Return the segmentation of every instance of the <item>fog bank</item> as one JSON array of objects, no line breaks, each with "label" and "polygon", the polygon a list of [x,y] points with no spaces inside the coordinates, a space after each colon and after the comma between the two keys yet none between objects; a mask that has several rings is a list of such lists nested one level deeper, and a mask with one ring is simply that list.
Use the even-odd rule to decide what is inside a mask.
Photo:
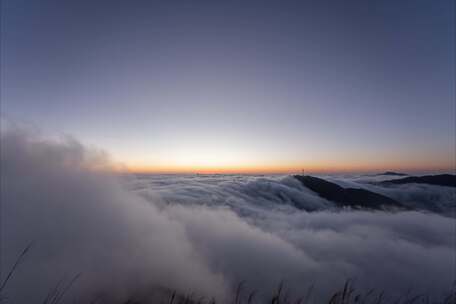
[{"label": "fog bank", "polygon": [[[6,289],[7,297],[17,303],[40,302],[59,280],[82,274],[65,299],[91,299],[96,296],[119,300],[161,288],[175,289],[181,293],[191,292],[225,301],[229,300],[234,286],[243,279],[249,288],[267,293],[276,287],[279,281],[285,280],[292,293],[304,293],[312,282],[316,283],[316,298],[327,295],[341,286],[347,278],[355,279],[359,288],[378,288],[393,294],[406,292],[410,288],[436,297],[449,288],[454,280],[455,250],[455,219],[437,214],[417,211],[393,213],[343,210],[334,210],[331,203],[322,199],[290,178],[285,177],[240,179],[229,177],[222,181],[197,179],[190,183],[179,177],[133,177],[123,178],[98,169],[109,166],[109,160],[101,153],[88,149],[74,140],[51,141],[41,139],[24,131],[10,130],[1,134],[2,270],[11,264],[24,247],[33,241],[33,247]],[[296,203],[305,205],[310,212],[297,210]]]}]

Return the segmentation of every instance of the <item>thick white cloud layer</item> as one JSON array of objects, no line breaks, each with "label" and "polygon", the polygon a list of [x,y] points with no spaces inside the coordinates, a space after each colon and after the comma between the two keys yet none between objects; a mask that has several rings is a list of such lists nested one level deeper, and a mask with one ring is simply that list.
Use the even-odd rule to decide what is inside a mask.
[{"label": "thick white cloud layer", "polygon": [[[293,293],[304,293],[312,282],[316,283],[316,296],[325,296],[341,286],[347,278],[356,279],[358,287],[384,289],[392,294],[406,292],[409,288],[436,296],[450,287],[454,279],[455,235],[455,220],[451,217],[415,211],[393,213],[335,210],[331,203],[320,198],[290,177],[230,177],[149,176],[120,178],[93,170],[107,164],[103,155],[86,149],[75,141],[55,142],[39,140],[23,132],[9,131],[1,134],[1,179],[3,266],[11,265],[19,252],[31,241],[34,246],[6,289],[8,297],[18,304],[43,300],[48,291],[63,278],[82,273],[67,299],[98,296],[122,298],[163,287],[228,300],[236,283],[244,279],[248,287],[269,293],[284,279]],[[295,206],[319,212],[299,211]]]}]

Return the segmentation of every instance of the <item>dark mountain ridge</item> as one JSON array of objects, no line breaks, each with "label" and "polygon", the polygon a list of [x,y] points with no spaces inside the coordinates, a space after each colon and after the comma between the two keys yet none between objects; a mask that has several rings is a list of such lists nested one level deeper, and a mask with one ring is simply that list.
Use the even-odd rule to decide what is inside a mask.
[{"label": "dark mountain ridge", "polygon": [[387,171],[382,173],[372,175],[375,176],[380,176],[384,175],[389,176],[408,176],[408,174],[402,173],[391,171]]},{"label": "dark mountain ridge", "polygon": [[441,174],[439,175],[414,176],[412,176],[403,178],[383,181],[379,183],[385,185],[390,184],[404,184],[413,183],[426,184],[443,186],[456,187],[456,175],[446,174]]},{"label": "dark mountain ridge", "polygon": [[387,208],[406,208],[404,205],[393,199],[377,193],[363,189],[348,188],[344,188],[336,184],[323,179],[311,176],[295,175],[294,177],[302,183],[306,187],[315,192],[320,196],[335,203],[340,207],[344,207],[363,208],[381,210]]}]

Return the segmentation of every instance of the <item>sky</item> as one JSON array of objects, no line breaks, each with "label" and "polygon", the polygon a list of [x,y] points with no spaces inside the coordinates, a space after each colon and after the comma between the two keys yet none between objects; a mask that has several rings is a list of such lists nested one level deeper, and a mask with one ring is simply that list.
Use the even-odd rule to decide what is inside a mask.
[{"label": "sky", "polygon": [[65,1],[3,0],[1,14],[1,119],[38,129],[48,136],[70,135],[84,143],[105,150],[128,170],[142,172],[295,172],[303,169],[311,171],[428,170],[454,171],[456,147],[455,70],[455,6],[452,0],[430,1],[165,1]]}]

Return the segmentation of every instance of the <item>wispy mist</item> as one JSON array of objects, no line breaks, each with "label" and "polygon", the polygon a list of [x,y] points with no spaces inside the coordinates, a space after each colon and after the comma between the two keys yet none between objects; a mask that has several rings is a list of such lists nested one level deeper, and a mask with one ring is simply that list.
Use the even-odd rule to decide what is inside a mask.
[{"label": "wispy mist", "polygon": [[[8,131],[1,134],[1,166],[2,236],[4,256],[2,268],[13,263],[14,259],[28,243],[33,242],[32,249],[8,286],[6,295],[17,303],[28,303],[41,300],[60,279],[82,273],[68,297],[82,299],[97,296],[119,299],[164,288],[184,293],[192,292],[224,301],[229,299],[236,284],[242,280],[252,289],[269,292],[282,280],[286,281],[292,293],[303,293],[311,283],[316,282],[316,298],[340,287],[347,278],[355,279],[358,287],[383,289],[392,294],[407,292],[408,288],[435,296],[448,289],[454,280],[454,219],[434,213],[415,211],[391,213],[333,209],[331,203],[320,198],[289,177],[252,178],[247,182],[230,177],[221,182],[199,179],[189,184],[178,177],[161,180],[130,177],[125,178],[96,169],[110,164],[103,154],[90,150],[74,140],[52,141],[41,139],[24,131]],[[295,202],[309,208],[296,209]]]}]

